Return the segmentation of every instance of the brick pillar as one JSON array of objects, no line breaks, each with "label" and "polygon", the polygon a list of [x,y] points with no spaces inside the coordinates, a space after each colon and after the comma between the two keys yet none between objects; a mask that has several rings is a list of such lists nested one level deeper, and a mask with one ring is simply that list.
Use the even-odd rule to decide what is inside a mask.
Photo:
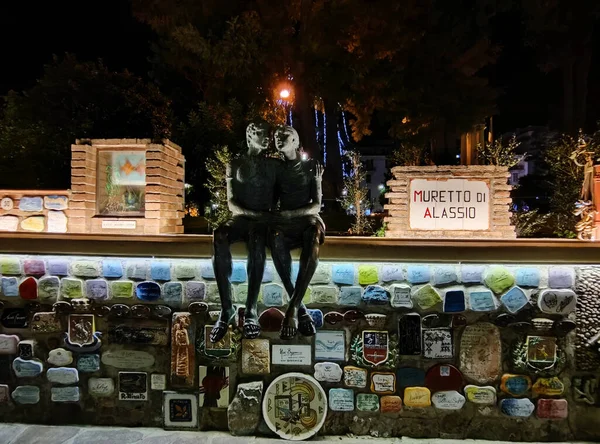
[{"label": "brick pillar", "polygon": [[593,200],[594,206],[596,210],[595,221],[595,229],[594,236],[595,240],[600,240],[600,165],[594,167],[594,177],[593,196]]}]

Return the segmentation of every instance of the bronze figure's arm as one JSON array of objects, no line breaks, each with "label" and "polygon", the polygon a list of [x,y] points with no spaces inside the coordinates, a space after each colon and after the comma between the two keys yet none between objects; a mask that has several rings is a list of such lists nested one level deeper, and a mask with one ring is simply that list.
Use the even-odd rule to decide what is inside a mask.
[{"label": "bronze figure's arm", "polygon": [[287,210],[281,212],[281,216],[287,218],[299,217],[319,214],[322,203],[322,177],[324,169],[322,165],[317,161],[315,161],[313,175],[311,182],[311,203],[295,210]]},{"label": "bronze figure's arm", "polygon": [[232,169],[230,164],[228,164],[226,170],[227,197],[228,207],[234,217],[244,216],[257,219],[262,217],[264,213],[257,211],[251,210],[240,206],[235,200],[233,196],[233,187],[232,183],[233,179],[232,173]]}]

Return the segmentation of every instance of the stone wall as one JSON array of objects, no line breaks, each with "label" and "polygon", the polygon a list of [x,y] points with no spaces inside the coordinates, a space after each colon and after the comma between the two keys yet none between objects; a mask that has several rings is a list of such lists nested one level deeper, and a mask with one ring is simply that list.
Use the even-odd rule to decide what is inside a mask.
[{"label": "stone wall", "polygon": [[[389,216],[385,218],[386,228],[386,237],[403,237],[410,238],[423,237],[446,238],[516,238],[515,230],[510,221],[510,206],[512,202],[510,196],[511,186],[506,183],[509,173],[506,167],[471,165],[467,166],[419,166],[395,167],[391,169],[394,178],[386,183],[390,191],[385,195],[389,202],[383,208],[388,211]],[[416,229],[410,226],[410,184],[413,179],[421,179],[436,180],[442,182],[451,179],[481,180],[487,182],[489,187],[489,225],[487,229],[481,230],[457,229]],[[444,219],[450,221],[455,219]]]},{"label": "stone wall", "polygon": [[[597,330],[598,266],[504,264],[321,262],[304,299],[318,327],[317,337],[281,341],[277,333],[287,298],[271,262],[267,266],[261,292],[260,309],[263,331],[258,342],[242,340],[238,333],[231,333],[226,346],[207,347],[204,341],[205,327],[213,324],[220,303],[210,260],[173,259],[0,255],[0,299],[4,305],[0,320],[0,414],[4,421],[19,422],[100,424],[200,429],[228,429],[237,434],[272,434],[261,419],[260,402],[264,388],[279,375],[293,371],[313,375],[327,394],[329,405],[321,434],[501,439],[516,441],[598,439],[598,346],[593,337]],[[242,304],[247,292],[245,261],[234,261],[232,278],[236,303]],[[305,345],[300,364],[284,365],[272,350],[279,345]],[[385,359],[365,346],[363,332],[377,331],[380,347],[387,337],[387,354]],[[94,328],[81,329],[93,314]],[[90,344],[78,345],[85,336]]]},{"label": "stone wall", "polygon": [[15,232],[36,232],[63,233],[67,232],[68,216],[70,215],[69,204],[70,190],[0,190],[0,231]]}]

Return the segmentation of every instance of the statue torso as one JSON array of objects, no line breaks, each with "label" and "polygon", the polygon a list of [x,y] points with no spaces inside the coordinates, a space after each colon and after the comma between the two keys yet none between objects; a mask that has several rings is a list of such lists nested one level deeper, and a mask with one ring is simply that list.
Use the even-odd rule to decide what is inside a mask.
[{"label": "statue torso", "polygon": [[281,161],[273,159],[256,156],[244,156],[231,162],[231,174],[233,199],[241,206],[248,209],[258,211],[269,211],[274,208],[275,202],[275,185],[277,170]]},{"label": "statue torso", "polygon": [[314,169],[314,161],[294,161],[284,162],[277,179],[279,194],[280,210],[294,210],[309,205],[312,201],[311,190],[315,172]]}]

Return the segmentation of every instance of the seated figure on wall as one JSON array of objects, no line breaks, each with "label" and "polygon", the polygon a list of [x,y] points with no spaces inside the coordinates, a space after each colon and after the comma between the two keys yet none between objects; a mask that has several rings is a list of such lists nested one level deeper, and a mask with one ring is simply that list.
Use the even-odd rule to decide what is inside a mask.
[{"label": "seated figure on wall", "polygon": [[[323,168],[316,160],[303,161],[299,151],[299,138],[297,133],[290,125],[276,128],[274,139],[276,148],[285,158],[278,171],[276,184],[279,207],[271,222],[269,239],[272,257],[276,269],[290,298],[289,304],[285,314],[280,335],[281,339],[292,339],[298,331],[303,335],[308,336],[314,335],[316,331],[313,321],[302,300],[318,264],[319,248],[324,241],[325,225],[319,214],[321,208],[322,194],[321,184]],[[290,250],[301,247],[298,276],[294,285],[291,280],[292,262]]]},{"label": "seated figure on wall", "polygon": [[228,331],[228,327],[234,323],[235,315],[231,293],[232,258],[230,248],[234,242],[245,241],[248,249],[247,267],[248,277],[248,289],[243,330],[244,338],[256,338],[260,333],[260,328],[258,323],[257,302],[264,270],[266,258],[267,224],[275,204],[275,183],[279,160],[267,158],[263,155],[269,145],[269,126],[266,122],[250,123],[247,128],[246,137],[248,150],[246,154],[234,160],[227,167],[227,196],[229,209],[232,213],[232,218],[216,230],[213,235],[213,266],[221,303],[220,315],[211,332],[210,339],[213,343],[221,340]]}]

